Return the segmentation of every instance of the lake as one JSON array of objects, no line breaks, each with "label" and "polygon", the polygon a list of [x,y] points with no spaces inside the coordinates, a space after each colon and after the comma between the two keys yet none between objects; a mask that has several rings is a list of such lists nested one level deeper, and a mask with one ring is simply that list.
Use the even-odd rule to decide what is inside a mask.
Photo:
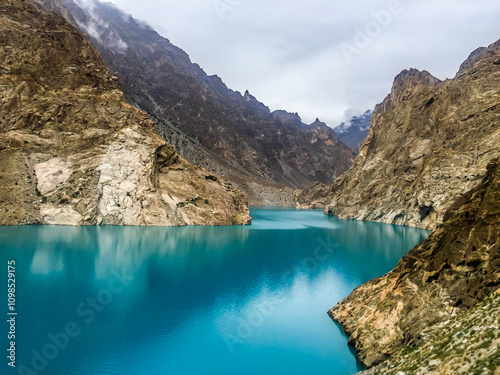
[{"label": "lake", "polygon": [[[340,220],[315,210],[269,209],[251,209],[253,225],[245,227],[193,227],[171,228],[136,227],[65,227],[47,226],[1,227],[0,231],[4,310],[7,314],[7,262],[15,259],[16,274],[15,328],[16,370],[7,366],[8,359],[2,355],[1,374],[97,375],[228,374],[353,374],[360,370],[341,330],[327,315],[327,311],[359,285],[392,269],[403,255],[428,236],[429,231],[376,223]],[[5,315],[1,341],[4,355],[11,344],[6,335],[10,326]]]}]

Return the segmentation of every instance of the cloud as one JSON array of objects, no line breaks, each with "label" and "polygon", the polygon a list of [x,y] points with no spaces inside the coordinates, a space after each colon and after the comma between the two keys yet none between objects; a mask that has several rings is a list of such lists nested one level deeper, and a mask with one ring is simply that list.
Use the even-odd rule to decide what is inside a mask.
[{"label": "cloud", "polygon": [[91,18],[87,23],[78,22],[78,26],[85,31],[86,34],[119,53],[123,53],[127,50],[128,46],[119,36],[115,31],[110,28],[108,24],[97,15],[96,10],[96,0],[74,0],[77,5],[83,9],[86,9]]},{"label": "cloud", "polygon": [[[331,0],[273,0],[193,0],[181,2],[177,0],[112,0],[118,7],[147,22],[176,45],[184,50],[209,74],[218,74],[230,88],[243,92],[247,89],[272,109],[283,109],[299,113],[306,123],[318,117],[333,127],[353,114],[362,114],[365,110],[374,108],[390,91],[393,79],[401,70],[412,67],[427,70],[441,79],[453,77],[461,64],[475,48],[488,45],[500,37],[498,18],[500,4],[499,0],[484,0],[480,4],[466,0],[399,0]],[[369,42],[347,58],[342,46],[349,44],[356,47],[359,31],[369,35]],[[386,23],[383,16],[390,12],[391,19]],[[216,8],[225,5],[223,15]],[[395,3],[400,12],[391,12]]]}]

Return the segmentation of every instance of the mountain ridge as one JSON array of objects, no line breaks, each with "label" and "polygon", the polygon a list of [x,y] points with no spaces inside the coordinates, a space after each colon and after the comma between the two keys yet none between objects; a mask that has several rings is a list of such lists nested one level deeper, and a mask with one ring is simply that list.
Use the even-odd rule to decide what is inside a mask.
[{"label": "mountain ridge", "polygon": [[[193,64],[186,53],[150,28],[142,27],[134,18],[103,3],[93,2],[93,11],[89,12],[71,0],[65,0],[64,3],[81,29],[85,31],[106,62],[113,75],[117,76],[121,88],[131,103],[144,110],[154,119],[161,134],[187,159],[210,170],[221,174],[249,195],[251,202],[263,204],[266,200],[266,192],[285,190],[290,205],[294,204],[294,189],[303,189],[318,180],[329,184],[350,166],[354,158],[353,152],[341,142],[331,129],[310,128],[301,121],[282,121],[273,116],[269,109],[248,92],[242,94],[228,88],[218,76],[208,76],[197,64]],[[118,39],[128,46],[126,50],[117,49]],[[106,24],[100,28],[96,17],[100,17]],[[225,162],[213,158],[214,153]],[[98,37],[88,29],[97,30]]]},{"label": "mountain ridge", "polygon": [[[219,177],[186,161],[155,130],[153,123],[145,113],[126,103],[114,77],[110,75],[101,57],[82,33],[64,19],[54,13],[62,3],[58,2],[10,0],[1,2],[0,42],[0,86],[1,96],[0,177],[3,187],[0,192],[0,225],[38,224],[79,225],[213,225],[247,224],[250,220],[246,197]],[[38,6],[49,9],[50,13],[40,10]]]},{"label": "mountain ridge", "polygon": [[358,359],[369,368],[383,363],[407,347],[413,348],[425,343],[425,338],[439,330],[442,324],[451,325],[460,316],[488,296],[497,291],[500,285],[500,241],[500,166],[498,158],[488,164],[486,176],[480,184],[454,203],[445,222],[424,241],[411,250],[398,264],[395,269],[384,276],[372,280],[355,289],[352,293],[328,312],[333,319],[341,324],[358,353]]},{"label": "mountain ridge", "polygon": [[485,175],[488,162],[499,154],[500,134],[499,116],[498,63],[500,59],[500,41],[475,54],[464,63],[454,79],[441,81],[427,72],[414,69],[405,70],[396,76],[391,92],[374,111],[368,136],[362,144],[353,166],[331,185],[326,212],[341,218],[384,222],[390,224],[414,226],[432,230],[442,223],[446,211],[455,200],[478,184]]},{"label": "mountain ridge", "polygon": [[[488,346],[499,345],[498,329],[490,315],[498,315],[497,292],[500,285],[499,229],[500,217],[500,99],[500,40],[485,48],[476,49],[461,66],[454,79],[440,81],[428,72],[415,69],[404,70],[396,77],[390,94],[375,108],[369,133],[352,168],[331,185],[328,192],[326,213],[348,218],[422,227],[434,230],[427,239],[415,247],[387,274],[361,285],[328,312],[349,337],[349,343],[355,347],[358,359],[369,369],[365,374],[433,373],[437,374],[464,373],[474,369],[496,374],[500,369],[498,350],[487,350]],[[301,194],[310,200],[326,194],[324,188],[318,186]]]}]

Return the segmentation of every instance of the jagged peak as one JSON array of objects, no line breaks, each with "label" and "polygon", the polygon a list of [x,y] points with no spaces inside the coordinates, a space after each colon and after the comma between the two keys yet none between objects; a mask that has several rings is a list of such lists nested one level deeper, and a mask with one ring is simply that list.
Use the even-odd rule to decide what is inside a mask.
[{"label": "jagged peak", "polygon": [[288,112],[284,110],[276,110],[271,113],[271,114],[273,118],[279,121],[284,122],[297,122],[302,123],[302,119],[301,118],[297,112],[293,113]]},{"label": "jagged peak", "polygon": [[482,55],[487,49],[486,47],[479,47],[470,53],[468,57],[460,66],[458,74],[459,74],[466,70],[472,66],[480,59]]},{"label": "jagged peak", "polygon": [[370,120],[374,112],[370,109],[365,111],[362,115],[357,116],[353,116],[348,120],[343,122],[338,126],[333,129],[337,135],[340,135],[348,132],[355,128],[356,130],[364,131],[368,130],[370,124]]},{"label": "jagged peak", "polygon": [[245,92],[243,96],[245,101],[248,103],[249,103],[253,104],[254,108],[258,108],[268,114],[272,113],[271,112],[269,108],[261,102],[259,101],[252,95],[250,93],[248,90],[245,90]]},{"label": "jagged peak", "polygon": [[466,60],[461,64],[458,72],[456,76],[457,77],[464,74],[468,70],[470,69],[479,62],[484,60],[489,58],[488,57],[496,59],[494,63],[496,64],[500,61],[498,58],[500,46],[500,39],[487,47],[480,47],[471,52]]},{"label": "jagged peak", "polygon": [[434,85],[442,81],[432,75],[432,74],[425,70],[420,71],[420,70],[413,68],[409,69],[405,69],[395,77],[394,85],[403,84],[416,81],[422,83],[430,85]]},{"label": "jagged peak", "polygon": [[416,93],[421,89],[416,89],[419,87],[434,87],[440,83],[440,80],[432,75],[428,71],[422,70],[423,71],[413,68],[404,70],[395,77],[389,98],[393,101],[406,100],[407,96]]},{"label": "jagged peak", "polygon": [[312,124],[311,122],[310,126],[324,127],[328,128],[328,125],[325,123],[319,120],[321,119],[317,118],[316,119]]}]

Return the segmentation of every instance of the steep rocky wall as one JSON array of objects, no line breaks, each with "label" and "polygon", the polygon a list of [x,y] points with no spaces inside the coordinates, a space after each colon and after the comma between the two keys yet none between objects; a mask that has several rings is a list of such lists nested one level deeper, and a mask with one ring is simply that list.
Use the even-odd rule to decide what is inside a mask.
[{"label": "steep rocky wall", "polygon": [[488,161],[499,154],[500,136],[500,42],[496,42],[489,47],[478,50],[464,63],[454,79],[441,82],[426,72],[413,69],[404,71],[396,77],[390,95],[375,108],[368,136],[361,146],[353,167],[333,183],[326,212],[343,218],[374,221],[432,229],[441,223],[445,212],[457,198],[478,184],[484,176]]},{"label": "steep rocky wall", "polygon": [[421,375],[430,374],[437,375],[460,374],[485,374],[500,375],[500,353],[498,349],[500,345],[500,289],[499,289],[472,308],[439,326],[432,335],[428,335],[421,346],[413,347],[407,347],[388,361],[383,364],[372,369],[360,373],[360,375],[387,375],[416,374]]},{"label": "steep rocky wall", "polygon": [[249,219],[245,196],[217,176],[186,162],[158,133],[147,115],[126,103],[114,77],[109,74],[101,58],[84,35],[58,16],[40,11],[34,2],[16,0],[2,1],[0,7],[0,183],[0,224],[9,225],[42,223],[76,225],[114,224],[119,225],[224,225],[249,223]]},{"label": "steep rocky wall", "polygon": [[499,288],[500,282],[500,163],[496,159],[489,164],[487,173],[482,183],[455,202],[446,216],[446,221],[422,243],[413,249],[400,261],[395,269],[383,277],[373,280],[355,289],[353,293],[328,312],[330,316],[341,324],[358,352],[358,358],[367,366],[374,366],[386,360],[395,353],[408,346],[413,346],[422,342],[422,338],[439,328],[439,323],[445,323],[467,310]]},{"label": "steep rocky wall", "polygon": [[302,191],[296,195],[296,207],[302,209],[325,209],[327,204],[330,192],[330,186],[324,184],[319,182],[317,182],[308,188]]},{"label": "steep rocky wall", "polygon": [[355,153],[340,141],[332,129],[321,123],[305,125],[298,116],[281,111],[272,112],[249,93],[236,92],[228,88],[219,77],[207,75],[198,65],[191,62],[188,55],[144,23],[122,12],[112,4],[87,1],[84,6],[71,0],[64,0],[66,5],[79,28],[87,32],[91,41],[101,54],[111,72],[117,76],[119,85],[130,102],[148,113],[155,121],[157,127],[166,140],[175,146],[179,153],[190,161],[222,175],[247,193],[254,204],[293,202],[293,189],[303,189],[318,180],[329,184],[352,165]]}]

